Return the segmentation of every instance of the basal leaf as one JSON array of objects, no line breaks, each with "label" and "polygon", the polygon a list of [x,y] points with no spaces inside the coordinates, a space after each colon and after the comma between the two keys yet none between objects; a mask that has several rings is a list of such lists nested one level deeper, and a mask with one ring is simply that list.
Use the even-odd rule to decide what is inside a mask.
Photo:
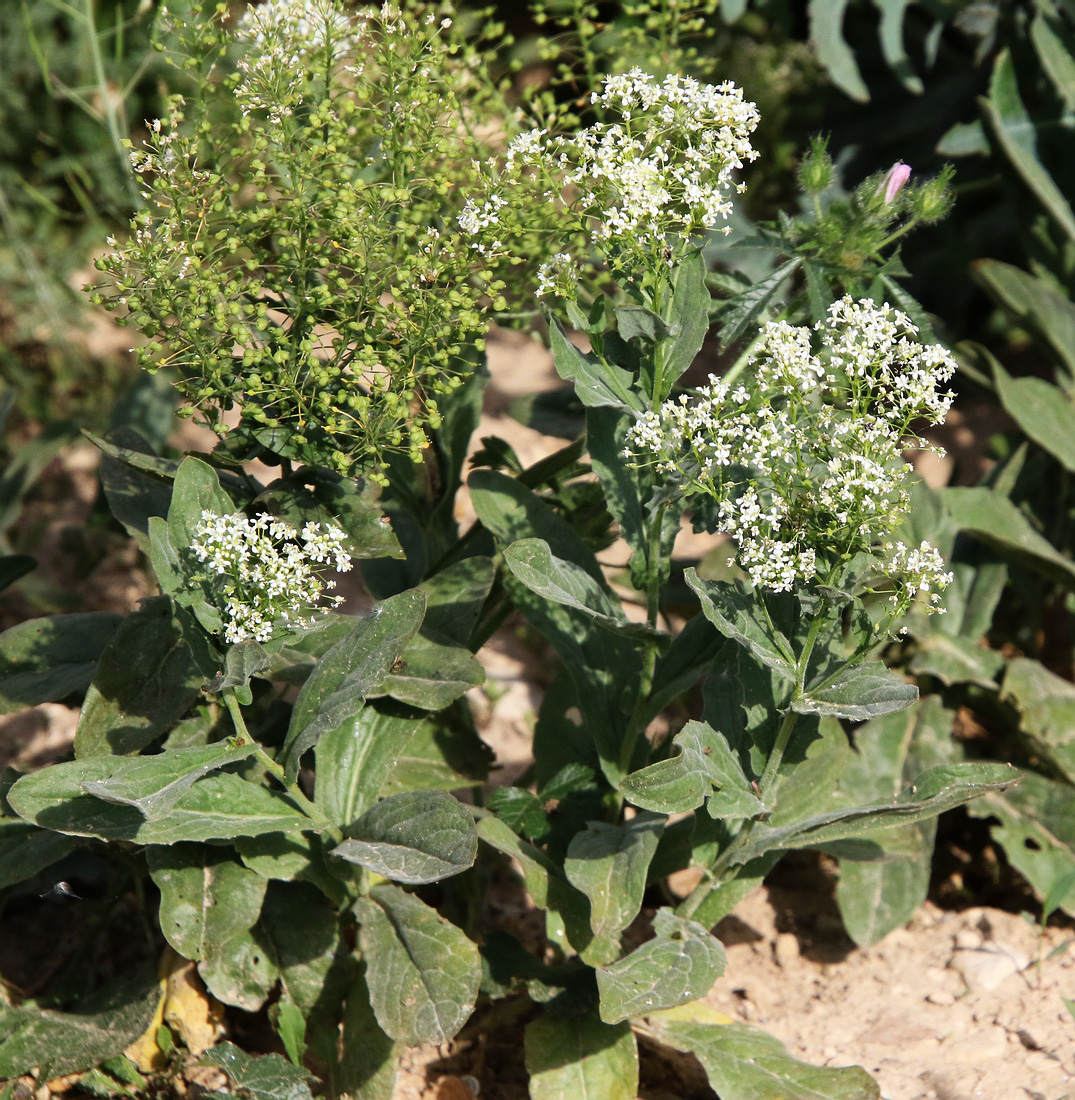
[{"label": "basal leaf", "polygon": [[333,849],[332,854],[365,867],[395,881],[410,884],[431,882],[462,872],[474,864],[477,847],[477,835],[472,817],[457,800],[445,791],[415,791],[392,796],[377,803],[349,827],[349,837]]},{"label": "basal leaf", "polygon": [[[615,938],[639,913],[647,881],[649,866],[665,824],[665,817],[644,812],[622,825],[613,825],[602,822],[589,822],[586,831],[576,834],[568,846],[564,869],[567,880],[590,900],[590,923],[595,938],[583,959],[592,964],[606,963],[620,953]],[[608,957],[599,957],[608,951]]]},{"label": "basal leaf", "polygon": [[201,1056],[201,1064],[214,1066],[226,1073],[236,1092],[253,1100],[313,1100],[309,1083],[315,1079],[307,1070],[292,1063],[279,1054],[253,1055],[226,1041],[213,1047]]},{"label": "basal leaf", "polygon": [[30,619],[0,633],[0,714],[14,713],[45,702],[58,701],[85,690],[92,680],[98,660],[123,620],[120,616],[101,611]]},{"label": "basal leaf", "polygon": [[607,1024],[587,1015],[563,1016],[544,1014],[527,1024],[525,1035],[525,1064],[530,1077],[529,1088],[531,1100],[636,1100],[638,1087],[638,1056],[634,1038],[627,1023]]},{"label": "basal leaf", "polygon": [[925,674],[933,676],[947,686],[959,683],[972,683],[995,690],[1001,670],[1005,667],[1005,658],[999,651],[980,646],[976,641],[937,630],[917,640],[917,647],[910,664],[911,671],[917,675]]},{"label": "basal leaf", "polygon": [[711,1025],[670,1020],[659,1026],[660,1037],[671,1046],[694,1054],[704,1069],[710,1084],[723,1100],[873,1100],[880,1097],[879,1087],[860,1066],[838,1069],[810,1066],[791,1057],[782,1043],[774,1037],[744,1024]]},{"label": "basal leaf", "polygon": [[462,932],[419,899],[391,885],[377,886],[367,896],[360,898],[354,907],[360,923],[359,939],[366,964],[371,1003],[378,1022],[386,1034],[407,1045],[445,1042],[453,1037],[470,1016],[477,996],[481,973],[477,947]]},{"label": "basal leaf", "polygon": [[290,779],[296,777],[302,755],[328,732],[339,727],[361,709],[368,695],[381,685],[421,624],[425,609],[425,595],[417,590],[409,590],[386,600],[372,613],[359,620],[352,632],[326,652],[306,681],[295,703],[281,759]]},{"label": "basal leaf", "polygon": [[1003,684],[1003,697],[1016,705],[1021,715],[1020,729],[1032,740],[1037,755],[1049,761],[1071,784],[1075,785],[1075,685],[1045,668],[1037,660],[1018,657],[1009,661]]},{"label": "basal leaf", "polygon": [[174,619],[172,601],[165,595],[144,600],[141,607],[123,621],[99,659],[98,666],[81,711],[75,741],[75,756],[122,755],[139,751],[173,726],[193,704],[204,680],[178,622]]},{"label": "basal leaf", "polygon": [[657,911],[654,920],[655,937],[618,961],[596,970],[601,1019],[607,1024],[614,1024],[661,1009],[674,1007],[704,996],[724,970],[726,959],[724,948],[705,928],[693,921],[685,920],[662,908]]}]

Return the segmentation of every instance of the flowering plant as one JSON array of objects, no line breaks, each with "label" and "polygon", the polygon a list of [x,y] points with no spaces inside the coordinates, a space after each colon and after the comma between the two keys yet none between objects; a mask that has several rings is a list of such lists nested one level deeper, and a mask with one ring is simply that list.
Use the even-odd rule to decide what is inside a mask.
[{"label": "flowering plant", "polygon": [[[919,591],[940,611],[948,575],[932,546],[903,534],[910,493],[903,451],[919,421],[944,419],[954,361],[939,345],[922,345],[909,315],[845,287],[847,268],[814,268],[812,301],[832,306],[805,318],[768,289],[749,310],[714,302],[701,244],[725,219],[759,116],[737,87],[632,71],[603,78],[581,129],[538,126],[505,143],[499,163],[477,169],[481,59],[458,38],[447,9],[385,7],[353,17],[332,0],[271,0],[240,20],[236,40],[203,30],[200,84],[153,129],[148,151],[135,157],[151,204],[102,265],[113,284],[107,299],[148,335],[146,363],[173,362],[182,390],[227,437],[212,455],[167,462],[132,435],[102,441],[108,502],[149,559],[162,593],[129,616],[59,616],[12,640],[61,670],[40,679],[44,695],[84,693],[74,757],[8,784],[2,823],[24,844],[17,874],[36,875],[89,841],[110,844],[156,888],[166,971],[210,1009],[264,1014],[287,1056],[252,1070],[223,1043],[208,1054],[242,1088],[306,1097],[312,1072],[329,1095],[388,1100],[402,1046],[445,1042],[467,1027],[481,998],[523,1025],[525,1061],[534,1100],[578,1095],[583,1078],[610,1100],[638,1095],[640,1034],[694,1053],[722,1100],[781,1092],[876,1100],[866,1071],[807,1067],[747,1026],[712,1026],[694,1008],[726,963],[710,927],[791,848],[812,847],[857,861],[888,858],[901,831],[1008,781],[1008,769],[977,764],[925,766],[895,798],[857,783],[851,729],[865,752],[877,721],[914,703],[918,688],[883,665],[878,646]],[[585,412],[584,432],[529,469],[494,445],[474,457],[467,484],[477,523],[460,532],[456,499],[480,409],[483,308],[501,309],[502,270],[528,271],[521,246],[537,238],[554,363]],[[491,761],[465,696],[485,678],[475,654],[512,612],[525,618],[559,656],[534,726],[534,765],[519,783],[486,790]],[[166,1019],[170,992],[149,979],[149,992],[100,1024],[99,1062],[127,1052],[149,1074],[178,1056]],[[741,575],[724,581],[684,571],[700,612],[675,631],[672,550],[684,510],[734,538]],[[545,921],[541,942],[524,945],[483,911],[472,867],[508,869]],[[778,314],[729,372],[697,391],[685,382],[716,316],[729,343],[769,306]],[[636,622],[593,551],[619,534],[631,550],[629,576],[646,614]],[[323,574],[359,563],[370,610],[347,615]],[[886,200],[873,180],[856,215],[876,241],[912,188]],[[0,1058],[0,1074],[70,1068],[61,1054],[41,1045]],[[283,468],[264,486],[241,463],[254,454]],[[673,895],[669,875],[691,872],[695,887]],[[189,1049],[210,1044],[174,1024]],[[651,884],[670,902],[647,911]],[[814,246],[788,239],[804,265]],[[544,213],[523,224],[535,193]],[[832,231],[821,209],[816,239]]]}]

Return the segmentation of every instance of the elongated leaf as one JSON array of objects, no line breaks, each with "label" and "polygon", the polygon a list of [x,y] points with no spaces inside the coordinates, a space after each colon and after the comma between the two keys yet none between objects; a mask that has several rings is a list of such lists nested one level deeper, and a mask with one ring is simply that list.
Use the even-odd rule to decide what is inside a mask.
[{"label": "elongated leaf", "polygon": [[642,812],[629,822],[618,826],[600,822],[588,822],[587,831],[576,834],[568,846],[564,869],[567,880],[590,900],[590,921],[594,939],[583,959],[592,964],[608,963],[620,953],[615,938],[639,913],[648,877],[648,869],[665,824],[664,816]]},{"label": "elongated leaf", "polygon": [[792,709],[800,713],[824,715],[860,721],[903,710],[912,704],[918,697],[918,688],[890,671],[880,662],[866,662],[845,667],[837,676],[821,687],[809,689],[802,697],[792,702]]},{"label": "elongated leaf", "polygon": [[425,718],[402,751],[396,754],[389,773],[379,792],[384,797],[412,790],[475,788],[485,782],[495,762],[495,754],[477,733],[468,709],[457,707],[441,715]]},{"label": "elongated leaf", "polygon": [[409,705],[432,711],[444,709],[471,688],[482,684],[486,680],[483,667],[470,651],[461,645],[438,640],[423,626],[423,632],[410,641],[378,690],[370,695],[383,693]]},{"label": "elongated leaf", "polygon": [[164,936],[181,956],[199,962],[199,972],[213,996],[226,1003],[252,1012],[262,1006],[277,976],[264,949],[258,946],[249,932],[259,919],[269,881],[233,861],[226,851],[200,844],[180,844],[167,847],[152,846],[147,852],[150,873],[161,894],[160,925]]},{"label": "elongated leaf", "polygon": [[68,855],[80,842],[74,838],[40,828],[22,820],[3,817],[0,821],[0,890],[24,881]]},{"label": "elongated leaf", "polygon": [[1070,35],[1065,35],[1063,25],[1059,20],[1047,17],[1039,11],[1031,24],[1030,37],[1042,66],[1069,110],[1075,107],[1075,62]]},{"label": "elongated leaf", "polygon": [[359,621],[352,632],[329,650],[306,681],[295,703],[281,760],[290,779],[296,777],[301,758],[325,733],[337,728],[360,710],[370,692],[380,686],[421,624],[425,609],[425,595],[416,589],[389,598],[374,612]]},{"label": "elongated leaf", "polygon": [[1044,668],[1039,662],[1026,658],[1014,658],[1008,665],[1003,684],[1003,696],[1015,704],[1021,715],[1021,729],[1033,742],[1037,755],[1049,761],[1069,783],[1075,785],[1075,685]]},{"label": "elongated leaf", "polygon": [[349,828],[350,837],[334,848],[332,854],[361,865],[395,881],[406,883],[427,883],[459,873],[473,865],[477,848],[477,835],[472,818],[456,799],[444,791],[416,791],[393,796],[378,802]]},{"label": "elongated leaf", "polygon": [[[993,260],[979,260],[973,267],[974,276],[998,302],[1019,322],[1040,335],[1066,369],[1069,376],[1075,377],[1075,304],[1046,279],[1031,274],[1011,265]],[[994,370],[998,378],[1005,372]]]},{"label": "elongated leaf", "polygon": [[701,348],[709,328],[709,317],[712,300],[706,285],[706,264],[700,250],[680,263],[674,274],[674,285],[671,310],[675,328],[670,334],[670,345],[664,349],[664,384],[657,396],[657,401],[665,399],[678,380],[691,365]]},{"label": "elongated leaf", "polygon": [[691,721],[673,739],[677,754],[630,775],[622,781],[620,789],[630,802],[645,809],[668,813],[679,813],[698,808],[710,799],[710,811],[713,816],[753,817],[764,811],[765,807],[755,794],[738,758],[732,751],[724,737],[705,723]]},{"label": "elongated leaf", "polygon": [[339,1067],[333,1077],[334,1093],[348,1095],[357,1100],[392,1100],[401,1050],[381,1029],[373,1012],[363,966],[348,992],[341,1022],[341,1051]]},{"label": "elongated leaf", "polygon": [[881,15],[879,35],[882,52],[889,67],[898,77],[906,89],[915,94],[920,94],[924,87],[921,78],[916,74],[903,43],[903,22],[906,11],[912,0],[883,0],[879,4]]},{"label": "elongated leaf", "polygon": [[699,598],[703,613],[721,633],[746,647],[757,659],[789,680],[795,679],[791,643],[785,635],[774,631],[770,617],[765,612],[758,595],[744,587],[721,582],[707,582],[700,579],[692,567],[684,572],[687,583]]},{"label": "elongated leaf", "polygon": [[1075,214],[1059,189],[1040,161],[1037,150],[1035,127],[1021,100],[1013,62],[1008,51],[1004,49],[996,60],[991,81],[989,98],[981,101],[982,111],[1001,148],[1023,180],[1068,238],[1075,240]]},{"label": "elongated leaf", "polygon": [[45,702],[58,701],[72,694],[84,691],[92,680],[98,659],[122,621],[120,616],[102,612],[52,616],[28,620],[0,633],[0,714],[14,713]]},{"label": "elongated leaf", "polygon": [[85,1005],[83,1013],[64,1013],[28,1006],[16,1007],[0,1002],[0,1079],[12,1080],[37,1068],[41,1071],[42,1079],[89,1069],[111,1058],[116,1057],[146,1029],[152,1019],[160,997],[160,989],[152,974],[148,973],[133,981],[114,984],[95,1005]]},{"label": "elongated leaf", "polygon": [[740,295],[720,305],[719,317],[721,346],[727,347],[740,338],[750,326],[759,320],[787,280],[800,265],[801,259],[796,257],[783,263],[772,273],[754,284]]},{"label": "elongated leaf", "polygon": [[949,488],[943,491],[944,501],[960,528],[1004,555],[1019,561],[1040,573],[1069,587],[1075,587],[1075,566],[1060,554],[1047,540],[1037,533],[1016,506],[1005,497],[989,489],[978,488]]},{"label": "elongated leaf", "polygon": [[375,887],[368,896],[359,899],[355,907],[360,923],[360,942],[367,965],[367,978],[373,1010],[383,1031],[397,1041],[410,1045],[445,1042],[456,1034],[472,1012],[482,974],[476,946],[460,931],[415,896],[389,885]]},{"label": "elongated leaf", "polygon": [[578,397],[587,407],[608,406],[640,412],[644,411],[644,405],[634,378],[629,372],[615,365],[603,362],[595,355],[583,352],[570,341],[561,325],[553,318],[550,327],[550,343],[556,369],[561,377],[574,384]]},{"label": "elongated leaf", "polygon": [[778,1039],[744,1024],[711,1025],[670,1020],[660,1025],[659,1034],[671,1046],[694,1054],[704,1069],[711,1085],[723,1100],[877,1100],[881,1094],[877,1085],[863,1068],[857,1067],[834,1069],[811,1066],[792,1058]]},{"label": "elongated leaf", "polygon": [[825,811],[805,820],[782,826],[756,825],[743,851],[743,859],[748,860],[777,849],[822,845],[851,838],[870,838],[892,826],[909,824],[928,819],[990,791],[1003,790],[1018,779],[1017,771],[1009,765],[968,763],[931,768],[896,800],[857,807]]},{"label": "elongated leaf", "polygon": [[46,828],[72,835],[149,844],[170,844],[185,840],[196,841],[258,835],[267,832],[313,829],[315,825],[283,796],[229,773],[209,774],[184,793],[163,818],[148,821],[135,805],[107,802],[83,792],[83,782],[110,778],[112,765],[132,758],[92,758],[82,761],[55,764],[20,779],[9,792],[8,799],[17,814]]},{"label": "elongated leaf", "polygon": [[314,1079],[310,1073],[277,1054],[252,1055],[225,1041],[202,1054],[201,1064],[214,1066],[224,1071],[237,1091],[251,1100],[312,1100],[309,1084]]},{"label": "elongated leaf", "polygon": [[427,632],[466,645],[478,620],[483,605],[492,587],[496,571],[491,558],[476,556],[465,558],[441,571],[421,585],[427,599],[426,617],[423,621],[423,633]]},{"label": "elongated leaf", "polygon": [[1038,378],[1012,378],[1001,370],[996,377],[997,392],[1006,411],[1012,416],[1027,435],[1061,463],[1069,471],[1075,472],[1075,439],[1071,430],[1075,415],[1075,405],[1059,387]]},{"label": "elongated leaf", "polygon": [[614,1024],[661,1009],[674,1007],[704,996],[724,970],[727,958],[723,947],[702,925],[675,916],[666,909],[659,909],[654,918],[655,937],[615,963],[596,970],[601,1018],[605,1023]]},{"label": "elongated leaf", "polygon": [[148,521],[151,516],[166,517],[170,503],[173,479],[179,463],[158,458],[138,433],[129,428],[117,428],[110,432],[107,441],[85,433],[102,451],[100,470],[102,486],[111,512],[145,551],[148,546]]},{"label": "elongated leaf", "polygon": [[255,749],[251,744],[233,747],[223,742],[205,749],[177,750],[153,756],[129,758],[91,758],[81,765],[76,761],[71,771],[83,770],[85,776],[79,783],[81,790],[107,802],[136,807],[148,821],[158,820],[166,815],[198,779],[226,765],[249,757]]},{"label": "elongated leaf", "polygon": [[528,1023],[525,1034],[525,1064],[530,1077],[530,1100],[635,1100],[638,1089],[638,1056],[634,1038],[628,1024],[606,1024],[590,1016],[556,1016],[545,1014]]},{"label": "elongated leaf", "polygon": [[1075,820],[1073,791],[1071,786],[1028,771],[1021,771],[1018,785],[1004,792],[990,793],[968,806],[968,812],[976,817],[992,819],[991,836],[1002,845],[1009,861],[1027,879],[1041,900],[1053,893],[1057,905],[1070,913],[1075,912],[1075,867]]},{"label": "elongated leaf", "polygon": [[911,671],[916,674],[926,674],[934,676],[947,686],[963,682],[976,684],[988,688],[996,688],[999,675],[1005,664],[1004,656],[997,651],[984,647],[969,639],[945,633],[938,630],[917,641],[917,648],[910,665]]},{"label": "elongated leaf", "polygon": [[125,754],[139,751],[173,726],[192,705],[204,679],[174,617],[172,601],[164,596],[144,600],[141,608],[122,622],[102,655],[81,711],[75,742],[76,757]]},{"label": "elongated leaf", "polygon": [[194,539],[194,532],[201,520],[204,511],[217,515],[227,515],[236,511],[233,501],[221,486],[218,472],[206,463],[196,458],[188,456],[182,460],[175,474],[171,503],[167,518],[173,545],[180,549],[190,547]]}]

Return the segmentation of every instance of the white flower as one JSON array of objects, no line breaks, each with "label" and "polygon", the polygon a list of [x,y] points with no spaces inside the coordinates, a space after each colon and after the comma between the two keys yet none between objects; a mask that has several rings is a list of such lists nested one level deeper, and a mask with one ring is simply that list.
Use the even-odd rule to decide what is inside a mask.
[{"label": "white flower", "polygon": [[[231,645],[250,638],[262,643],[277,635],[307,628],[329,608],[317,606],[327,588],[334,582],[321,580],[317,566],[330,566],[340,572],[349,570],[353,561],[344,548],[344,531],[321,523],[307,523],[300,533],[287,522],[264,515],[251,520],[241,513],[220,516],[203,510],[192,541],[193,557],[208,568],[208,577],[197,578],[205,582],[225,620],[225,641]],[[338,606],[343,598],[335,597],[328,599],[331,607]]]}]

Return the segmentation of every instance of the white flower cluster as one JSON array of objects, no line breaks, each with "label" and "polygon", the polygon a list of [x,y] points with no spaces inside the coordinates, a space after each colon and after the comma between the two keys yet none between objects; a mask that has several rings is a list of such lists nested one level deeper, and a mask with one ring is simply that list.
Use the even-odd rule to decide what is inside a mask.
[{"label": "white flower cluster", "polygon": [[951,579],[936,551],[925,542],[916,551],[884,541],[901,522],[910,504],[906,482],[910,469],[902,457],[914,422],[942,423],[954,396],[945,388],[956,367],[945,348],[917,343],[915,326],[897,309],[847,297],[831,306],[828,317],[815,326],[821,348],[815,354],[810,329],[776,321],[766,326],[753,362],[754,384],[734,386],[714,378],[691,399],[683,395],[640,417],[629,431],[627,457],[653,464],[691,494],[706,494],[717,501],[718,528],[737,540],[739,562],[755,585],[782,592],[828,576],[836,564],[862,552],[881,559],[880,570],[895,582],[897,607],[920,592],[931,592],[931,610],[939,603],[939,593]]},{"label": "white flower cluster", "polygon": [[283,117],[293,114],[299,74],[307,70],[313,58],[334,65],[355,54],[364,32],[364,25],[356,22],[341,8],[337,0],[266,0],[247,9],[236,24],[235,37],[247,50],[236,63],[242,78],[234,91],[243,114],[263,109],[272,123],[278,125]]},{"label": "white flower cluster", "polygon": [[[322,580],[318,573],[328,566],[342,573],[351,569],[352,559],[344,548],[344,531],[321,523],[307,523],[300,532],[287,522],[264,515],[252,520],[241,514],[219,515],[203,510],[192,541],[193,555],[210,570],[207,580],[225,620],[225,641],[231,645],[250,638],[263,643],[278,634],[310,628],[317,616],[330,609],[318,605],[325,591],[334,587],[334,582]],[[342,597],[330,597],[330,608],[340,605]]]},{"label": "white flower cluster", "polygon": [[[620,121],[601,122],[568,135],[552,135],[542,128],[517,136],[510,145],[505,159],[505,178],[530,173],[545,184],[554,179],[562,189],[561,196],[547,189],[544,200],[570,196],[597,247],[613,260],[635,266],[664,252],[670,241],[684,240],[726,220],[731,210],[730,193],[743,188],[733,182],[732,174],[757,155],[749,141],[759,117],[754,103],[744,102],[742,91],[729,82],[714,86],[673,74],[661,80],[636,68],[627,73],[605,77],[603,91],[593,93],[593,102]],[[459,221],[464,232],[478,236],[497,222],[497,209],[475,204],[471,216]]]}]

